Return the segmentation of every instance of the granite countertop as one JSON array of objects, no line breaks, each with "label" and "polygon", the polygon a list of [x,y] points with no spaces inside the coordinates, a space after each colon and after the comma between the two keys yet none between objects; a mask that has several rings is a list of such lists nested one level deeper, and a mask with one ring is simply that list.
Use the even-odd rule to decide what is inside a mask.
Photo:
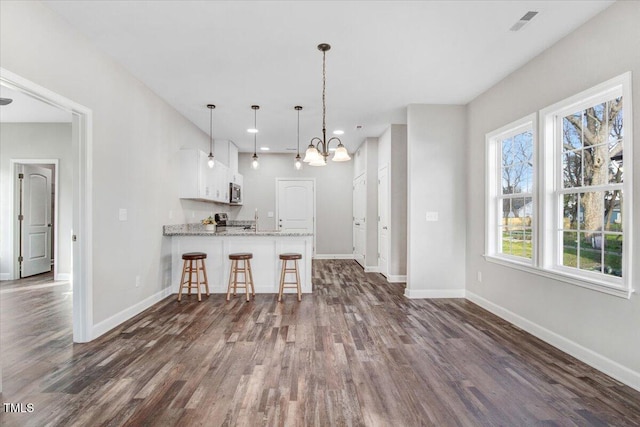
[{"label": "granite countertop", "polygon": [[278,230],[269,230],[259,231],[245,229],[242,227],[225,227],[217,231],[206,231],[203,225],[199,224],[180,224],[176,225],[167,225],[163,226],[163,236],[208,236],[212,237],[235,236],[313,236],[313,233],[291,232],[282,232]]}]

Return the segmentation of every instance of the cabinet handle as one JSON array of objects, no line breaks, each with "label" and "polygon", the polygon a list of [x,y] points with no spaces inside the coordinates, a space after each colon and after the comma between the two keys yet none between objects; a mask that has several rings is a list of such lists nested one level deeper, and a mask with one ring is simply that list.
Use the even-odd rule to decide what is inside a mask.
[{"label": "cabinet handle", "polygon": [[355,223],[356,226],[359,226],[361,224],[359,223]]},{"label": "cabinet handle", "polygon": [[387,230],[388,228],[389,227],[385,226],[381,228],[385,229],[383,230]]}]

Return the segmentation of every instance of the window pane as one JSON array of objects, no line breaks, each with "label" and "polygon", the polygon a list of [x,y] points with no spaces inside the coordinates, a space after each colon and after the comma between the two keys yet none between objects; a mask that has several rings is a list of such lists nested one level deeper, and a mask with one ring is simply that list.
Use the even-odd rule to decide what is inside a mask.
[{"label": "window pane", "polygon": [[562,265],[569,267],[573,267],[577,268],[577,232],[562,232],[563,244],[563,252]]},{"label": "window pane", "polygon": [[608,121],[609,129],[609,141],[615,141],[623,139],[623,107],[622,97],[621,97],[614,100],[608,102],[609,123]]},{"label": "window pane", "polygon": [[582,120],[581,116],[581,112],[579,112],[563,118],[563,143],[564,150],[569,150],[582,147],[582,139],[581,124]]},{"label": "window pane", "polygon": [[578,198],[577,194],[565,194],[563,197],[563,228],[576,230],[578,225]]},{"label": "window pane", "polygon": [[617,190],[615,191],[609,191],[604,193],[604,222],[606,231],[623,232],[622,223],[622,190]]},{"label": "window pane", "polygon": [[622,258],[623,250],[622,252],[623,235],[617,235],[605,234],[604,246],[603,250],[605,251],[605,262],[603,270],[605,274],[621,277],[622,275]]},{"label": "window pane", "polygon": [[511,194],[519,192],[519,189],[516,189],[517,184],[516,181],[516,171],[511,166],[502,168],[502,194]]},{"label": "window pane", "polygon": [[578,267],[581,269],[599,272],[602,272],[602,233],[579,233],[580,237],[580,250],[579,263]]},{"label": "window pane", "polygon": [[579,187],[582,183],[582,149],[577,151],[567,152],[563,153],[563,187],[568,188]]},{"label": "window pane", "polygon": [[609,183],[623,183],[623,143],[620,139],[620,141],[616,141],[609,144]]},{"label": "window pane", "polygon": [[580,202],[580,209],[579,213],[581,221],[580,229],[587,231],[603,231],[603,215],[605,203],[604,202],[604,196],[603,192],[586,192],[580,194],[579,198]]}]

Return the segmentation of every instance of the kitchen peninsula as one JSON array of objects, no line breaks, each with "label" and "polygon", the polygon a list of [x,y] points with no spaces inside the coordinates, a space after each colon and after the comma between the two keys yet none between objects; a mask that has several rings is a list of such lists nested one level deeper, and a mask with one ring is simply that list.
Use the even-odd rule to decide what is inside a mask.
[{"label": "kitchen peninsula", "polygon": [[[240,228],[228,228],[217,231],[205,231],[201,224],[182,224],[163,226],[163,235],[171,237],[172,287],[177,294],[182,270],[182,254],[188,252],[203,252],[207,254],[206,264],[210,293],[227,293],[230,268],[229,253],[250,252],[254,254],[251,263],[256,293],[270,293],[277,294],[279,285],[281,264],[279,258],[279,254],[292,252],[301,254],[303,259],[299,261],[301,288],[303,293],[311,293],[311,264],[313,253],[313,233],[247,230]],[[289,289],[284,292],[295,292],[295,290]]]}]

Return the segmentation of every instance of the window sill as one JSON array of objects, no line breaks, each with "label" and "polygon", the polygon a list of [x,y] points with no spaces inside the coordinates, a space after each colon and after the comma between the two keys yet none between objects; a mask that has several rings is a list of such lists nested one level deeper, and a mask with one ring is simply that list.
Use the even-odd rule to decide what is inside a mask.
[{"label": "window sill", "polygon": [[489,255],[483,255],[486,261],[512,268],[574,285],[625,299],[630,299],[631,294],[634,293],[634,289],[627,289],[613,285],[607,282],[590,279],[555,270],[544,269],[542,268],[500,257]]}]

